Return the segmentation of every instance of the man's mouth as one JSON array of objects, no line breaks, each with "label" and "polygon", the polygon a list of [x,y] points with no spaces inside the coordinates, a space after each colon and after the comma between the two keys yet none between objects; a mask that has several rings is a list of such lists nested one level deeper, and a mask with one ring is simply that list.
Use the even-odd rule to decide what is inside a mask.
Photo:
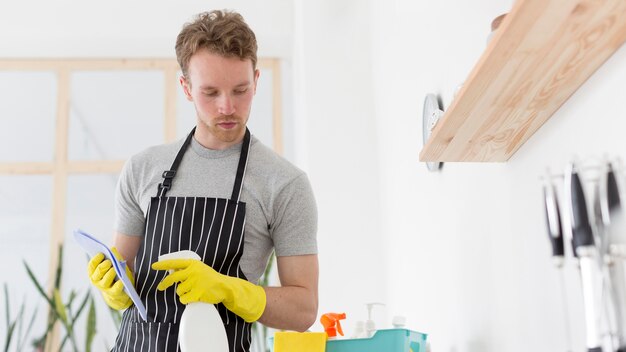
[{"label": "man's mouth", "polygon": [[217,124],[219,125],[218,126],[225,129],[230,129],[234,128],[237,124],[237,122],[222,122]]}]

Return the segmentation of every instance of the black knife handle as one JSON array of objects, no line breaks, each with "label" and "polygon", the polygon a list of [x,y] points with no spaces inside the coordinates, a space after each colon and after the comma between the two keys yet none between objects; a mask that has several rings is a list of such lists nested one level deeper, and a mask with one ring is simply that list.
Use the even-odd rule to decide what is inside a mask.
[{"label": "black knife handle", "polygon": [[613,168],[611,163],[608,164],[607,179],[607,197],[609,212],[621,208],[621,203],[618,185]]},{"label": "black knife handle", "polygon": [[593,246],[594,242],[592,230],[589,220],[586,201],[584,191],[580,179],[576,170],[572,168],[570,175],[570,194],[571,198],[572,232],[575,251],[578,247],[585,246]]},{"label": "black knife handle", "polygon": [[552,247],[552,255],[555,257],[564,256],[564,247],[560,212],[553,184],[547,183],[549,184],[544,185],[544,200],[546,224],[549,237]]}]

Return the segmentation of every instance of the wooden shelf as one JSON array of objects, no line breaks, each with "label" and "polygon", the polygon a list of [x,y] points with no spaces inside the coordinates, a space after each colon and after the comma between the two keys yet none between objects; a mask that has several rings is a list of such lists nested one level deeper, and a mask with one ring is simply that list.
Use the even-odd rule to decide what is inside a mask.
[{"label": "wooden shelf", "polygon": [[508,160],[552,115],[622,44],[626,39],[626,0],[518,0],[504,20],[458,94],[433,130],[430,138],[420,154],[420,161],[473,161],[488,162]]}]

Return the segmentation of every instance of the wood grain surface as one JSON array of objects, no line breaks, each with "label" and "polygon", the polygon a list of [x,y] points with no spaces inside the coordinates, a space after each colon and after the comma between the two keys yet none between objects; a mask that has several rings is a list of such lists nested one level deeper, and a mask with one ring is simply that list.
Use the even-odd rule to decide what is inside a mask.
[{"label": "wood grain surface", "polygon": [[560,0],[518,0],[499,28],[458,94],[433,130],[431,137],[420,153],[420,161],[458,161],[499,162],[508,160],[597,69],[626,41],[626,0],[594,0],[582,1]]}]

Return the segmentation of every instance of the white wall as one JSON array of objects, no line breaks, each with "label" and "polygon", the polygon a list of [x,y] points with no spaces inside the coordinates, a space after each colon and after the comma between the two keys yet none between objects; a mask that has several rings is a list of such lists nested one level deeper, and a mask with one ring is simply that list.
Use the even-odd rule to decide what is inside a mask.
[{"label": "white wall", "polygon": [[[491,19],[511,8],[511,3],[492,0],[474,2],[452,1],[397,1],[392,3],[374,0],[372,4],[373,48],[372,52],[381,183],[382,236],[387,243],[388,274],[387,289],[390,310],[406,312],[412,328],[430,333],[434,351],[564,351],[566,346],[557,274],[550,263],[550,249],[544,224],[539,177],[549,165],[554,171],[562,170],[571,157],[626,156],[622,133],[626,128],[623,92],[626,79],[626,47],[622,47],[506,164],[447,163],[441,173],[429,173],[424,165],[417,161],[421,145],[421,110],[425,93],[441,93],[447,108],[457,86],[464,80],[484,49]],[[582,321],[581,301],[575,270],[570,261],[566,273],[575,350],[583,352],[584,332]]]},{"label": "white wall", "polygon": [[[622,95],[626,74],[626,47],[620,50],[506,163],[447,163],[441,173],[429,173],[417,157],[421,148],[421,111],[425,93],[439,93],[448,107],[457,86],[462,83],[484,50],[492,19],[511,8],[511,1],[484,0],[477,3],[457,1],[358,1],[335,1],[296,2],[296,26],[303,33],[297,38],[296,77],[300,77],[298,97],[305,114],[304,153],[320,206],[321,311],[332,310],[347,311],[350,321],[345,325],[350,331],[355,319],[363,319],[361,304],[373,296],[388,303],[387,309],[377,319],[379,326],[388,326],[392,315],[406,314],[410,328],[429,333],[434,351],[557,351],[567,349],[558,276],[550,261],[550,249],[544,224],[539,177],[547,167],[561,171],[570,157],[626,156],[621,136],[626,124],[620,117],[626,113]],[[575,351],[583,351],[584,341],[580,291],[573,262],[564,269]],[[346,283],[334,292],[331,288],[337,278],[333,271],[343,269]],[[343,253],[352,253],[347,262]]]},{"label": "white wall", "polygon": [[261,2],[240,0],[229,1],[223,0],[202,1],[194,0],[180,2],[139,0],[131,1],[116,0],[104,2],[88,2],[76,0],[51,0],[0,1],[0,57],[121,57],[173,57],[175,39],[183,24],[197,13],[214,9],[234,9],[241,13],[257,35],[259,43],[259,56],[285,57],[291,54],[293,7],[291,0],[270,0]]},{"label": "white wall", "polygon": [[[365,302],[385,301],[385,245],[380,226],[381,214],[379,187],[379,161],[372,78],[371,73],[369,9],[363,1],[303,1],[296,1],[296,52],[294,59],[296,86],[295,97],[299,105],[297,118],[299,123],[297,131],[301,131],[298,156],[304,163],[315,191],[319,212],[318,240],[320,251],[320,314],[328,312],[346,312],[349,318],[343,325],[347,333],[351,333],[356,321],[366,319]],[[320,332],[323,328],[318,322],[312,329]],[[384,312],[375,312],[380,317]]]}]

